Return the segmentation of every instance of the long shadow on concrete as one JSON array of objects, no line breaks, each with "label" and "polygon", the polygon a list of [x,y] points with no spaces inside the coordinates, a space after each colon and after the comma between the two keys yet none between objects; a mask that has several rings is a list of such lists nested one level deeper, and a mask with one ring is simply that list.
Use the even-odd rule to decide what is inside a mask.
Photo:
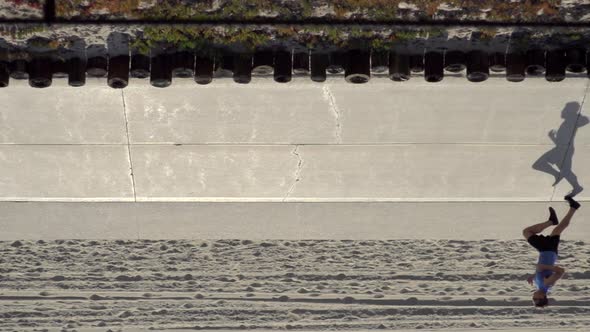
[{"label": "long shadow on concrete", "polygon": [[577,177],[572,169],[573,156],[575,152],[574,142],[577,131],[577,129],[589,123],[588,117],[579,114],[580,106],[579,102],[568,102],[565,106],[561,113],[562,123],[556,131],[553,129],[549,131],[548,135],[555,145],[551,150],[543,154],[532,166],[533,169],[552,175],[555,180],[552,186],[556,186],[564,178],[572,187],[570,195],[574,196],[582,192],[583,188],[580,184]]}]

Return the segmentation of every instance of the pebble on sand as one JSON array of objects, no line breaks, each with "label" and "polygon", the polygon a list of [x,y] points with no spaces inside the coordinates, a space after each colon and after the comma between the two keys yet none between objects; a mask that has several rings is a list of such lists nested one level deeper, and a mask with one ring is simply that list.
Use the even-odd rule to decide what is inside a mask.
[{"label": "pebble on sand", "polygon": [[11,245],[13,247],[18,247],[16,248],[23,246],[22,242],[21,242],[17,240],[18,241],[14,241]]}]

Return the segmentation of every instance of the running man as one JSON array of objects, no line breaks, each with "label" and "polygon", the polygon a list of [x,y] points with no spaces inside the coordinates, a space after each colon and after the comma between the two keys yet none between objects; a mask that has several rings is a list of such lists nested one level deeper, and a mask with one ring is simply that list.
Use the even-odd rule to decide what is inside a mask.
[{"label": "running man", "polygon": [[[565,217],[559,222],[554,209],[549,207],[550,216],[548,221],[530,226],[523,230],[523,235],[529,244],[540,252],[535,274],[526,279],[531,285],[534,283],[536,290],[533,294],[532,299],[536,307],[545,307],[548,303],[547,295],[553,285],[564,275],[565,269],[559,266],[555,265],[557,258],[560,235],[569,224],[575,212],[581,205],[570,196],[563,197],[569,204],[570,208]],[[539,235],[536,233],[540,233],[547,228],[554,225],[556,225],[549,236]]]}]

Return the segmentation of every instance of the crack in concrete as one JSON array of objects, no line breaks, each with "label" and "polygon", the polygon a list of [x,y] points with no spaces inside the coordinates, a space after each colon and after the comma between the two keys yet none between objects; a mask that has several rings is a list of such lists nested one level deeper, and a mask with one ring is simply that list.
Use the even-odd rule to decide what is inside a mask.
[{"label": "crack in concrete", "polygon": [[302,157],[301,156],[298,152],[299,145],[296,145],[294,150],[290,153],[298,158],[297,170],[295,172],[295,179],[293,183],[284,197],[282,201],[285,202],[285,201],[291,194],[294,190],[296,185],[301,179],[300,174],[301,176],[302,167],[304,162]]},{"label": "crack in concrete", "polygon": [[323,89],[323,92],[324,98],[328,103],[331,111],[335,114],[336,128],[336,135],[337,143],[342,143],[342,128],[340,120],[340,111],[337,106],[334,96],[331,91],[328,85],[324,85],[322,89]]},{"label": "crack in concrete", "polygon": [[123,107],[126,133],[127,139],[127,144],[129,163],[131,180],[132,182],[132,189],[135,203],[136,201],[137,203],[136,186],[134,176],[133,166],[132,161],[130,143],[129,130],[129,126],[128,122],[126,105],[124,93],[124,92],[123,88],[121,91]]}]

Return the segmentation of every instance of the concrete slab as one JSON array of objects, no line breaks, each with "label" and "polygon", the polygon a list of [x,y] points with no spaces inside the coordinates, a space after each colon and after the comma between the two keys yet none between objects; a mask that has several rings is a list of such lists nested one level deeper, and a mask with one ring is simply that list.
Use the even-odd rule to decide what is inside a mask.
[{"label": "concrete slab", "polygon": [[207,199],[236,199],[245,198],[249,200],[278,200],[285,196],[294,180],[298,162],[297,156],[292,153],[294,146],[237,146],[199,145],[197,146],[132,146],[131,151],[138,201],[151,200],[189,201]]},{"label": "concrete slab", "polygon": [[[365,85],[353,86],[344,82],[342,77],[331,77],[324,85],[299,77],[284,86],[271,79],[256,77],[250,85],[239,85],[228,79],[217,80],[207,86],[198,86],[191,79],[175,80],[172,89],[151,88],[147,80],[136,80],[123,92],[106,87],[104,80],[89,79],[87,88],[69,88],[64,80],[56,80],[51,88],[40,90],[25,88],[26,82],[16,81],[0,95],[1,101],[12,106],[0,112],[1,144],[15,147],[4,151],[23,160],[24,167],[13,160],[0,164],[6,183],[0,190],[1,200],[129,200],[133,191],[126,148],[125,114],[128,118],[138,199],[148,201],[502,201],[521,200],[548,201],[570,190],[563,181],[554,193],[554,175],[531,168],[535,161],[554,149],[549,159],[556,165],[564,159],[575,122],[559,117],[568,102],[581,103],[589,82],[586,78],[569,78],[558,84],[551,84],[541,79],[531,79],[519,84],[511,84],[496,76],[480,84],[469,83],[463,78],[450,77],[440,84],[430,84],[417,77],[405,83],[392,82],[386,78],[377,78]],[[107,143],[119,143],[119,148],[111,147],[94,156],[102,162],[85,164],[87,174],[103,174],[125,180],[88,187],[89,176],[79,184],[80,170],[75,161],[63,156],[63,151],[97,151]],[[583,126],[577,131],[574,173],[588,164],[580,149],[588,137]],[[54,180],[59,169],[72,170],[67,179]],[[550,129],[556,129],[556,144],[547,136]],[[48,112],[44,103],[37,96],[50,101],[52,111]],[[29,170],[30,177],[13,177]],[[44,150],[38,144],[57,144],[68,145],[50,145]],[[107,156],[105,151],[117,151],[113,156]],[[127,113],[123,104],[124,95],[127,102]]]},{"label": "concrete slab", "polygon": [[[98,239],[249,239],[253,240],[270,239],[448,239],[474,240],[489,239],[520,239],[523,227],[546,220],[548,203],[540,202],[452,202],[408,203],[194,203],[60,203],[33,202],[23,203],[0,202],[0,240],[5,241],[20,239],[71,239],[75,238]],[[575,216],[569,228],[563,234],[564,241],[577,240],[587,241],[590,230],[590,223],[585,222],[590,210],[582,207]],[[567,211],[566,202],[552,203],[560,217]]]},{"label": "concrete slab", "polygon": [[316,84],[303,80],[287,84],[278,84],[267,79],[255,78],[251,85],[239,85],[225,82],[197,87],[179,80],[180,85],[169,89],[160,89],[134,84],[125,91],[131,143],[162,143],[205,144],[209,143],[310,144],[439,143],[482,143],[551,144],[546,132],[561,125],[560,113],[568,102],[582,103],[586,85],[586,80],[571,79],[556,85],[540,79],[531,79],[519,84],[510,84],[504,80],[494,79],[478,84],[465,82],[463,78],[449,78],[442,84],[427,83],[418,78],[399,84],[381,78],[364,85],[352,85],[335,78],[326,84]]},{"label": "concrete slab", "polygon": [[[126,210],[116,203],[106,203],[102,205],[78,203],[39,203],[23,202],[15,203],[1,202],[0,207],[0,232],[3,239],[12,239],[27,238],[37,240],[76,239],[119,239],[123,238],[136,239],[139,235],[139,230],[133,210],[128,205]],[[123,209],[128,214],[120,214]]]},{"label": "concrete slab", "polygon": [[4,105],[0,111],[0,144],[127,144],[125,120],[123,110],[123,101],[120,91],[98,87],[91,87],[79,89],[67,88],[58,85],[43,89],[33,89],[19,82],[6,93],[0,93],[0,104]]},{"label": "concrete slab", "polygon": [[552,179],[543,177],[531,169],[531,165],[546,149],[541,146],[446,145],[423,145],[357,146],[345,146],[338,148],[331,146],[307,146],[300,148],[300,155],[304,162],[299,183],[290,196],[294,198],[326,197],[337,199],[369,199],[382,198],[394,201],[494,201],[549,200]]},{"label": "concrete slab", "polygon": [[141,201],[357,201],[516,201],[528,200],[547,201],[551,199],[553,178],[533,170],[530,165],[547,150],[545,146],[473,145],[429,145],[324,145],[286,146],[202,145],[180,146],[133,146],[132,151],[137,197]]},{"label": "concrete slab", "polygon": [[49,200],[90,200],[133,201],[133,190],[129,167],[128,151],[126,146],[88,146],[66,145],[0,145],[0,199],[6,201]]},{"label": "concrete slab", "polygon": [[[334,99],[333,112],[339,112],[342,143],[470,143],[533,144],[552,144],[546,133],[551,129],[556,128],[564,121],[559,116],[568,103],[578,103],[567,106],[579,106],[582,102],[586,87],[586,82],[579,80],[568,80],[559,85],[552,84],[544,80],[528,80],[520,84],[513,84],[496,80],[491,80],[477,84],[457,84],[456,80],[439,84],[431,84],[420,82],[392,85],[388,84],[355,86],[348,84],[329,84],[323,88]],[[569,138],[560,140],[560,144],[566,144]],[[573,130],[573,126],[568,126],[569,133]]]},{"label": "concrete slab", "polygon": [[125,90],[131,143],[269,143],[276,144],[296,142],[302,143],[335,142],[333,130],[334,124],[334,116],[330,111],[327,101],[323,99],[321,89],[311,86],[294,87],[276,84],[273,88],[252,84],[235,86],[230,89],[213,85],[204,87],[184,86],[167,89],[132,87]]}]

